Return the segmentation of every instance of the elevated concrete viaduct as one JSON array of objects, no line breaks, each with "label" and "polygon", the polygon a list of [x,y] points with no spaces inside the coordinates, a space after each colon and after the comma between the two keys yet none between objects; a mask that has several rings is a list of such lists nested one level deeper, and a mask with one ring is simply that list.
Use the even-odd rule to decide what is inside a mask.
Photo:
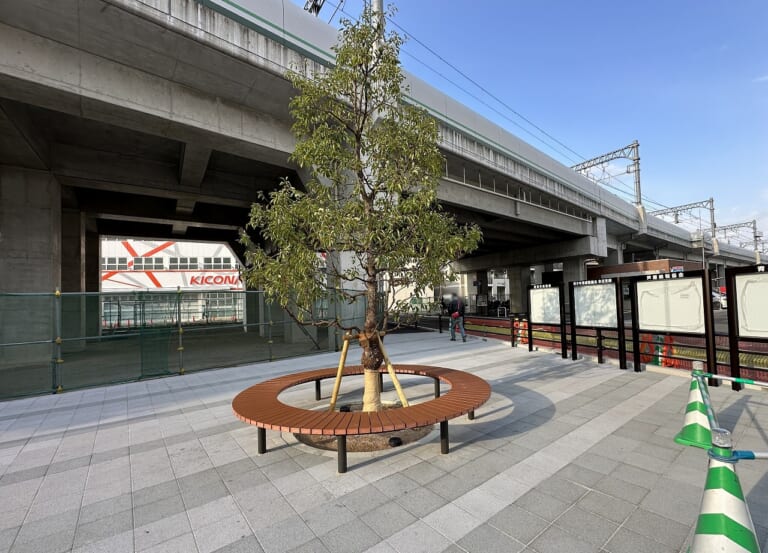
[{"label": "elevated concrete viaduct", "polygon": [[[288,161],[294,145],[287,103],[293,91],[284,74],[288,68],[317,73],[333,62],[330,47],[336,40],[336,30],[310,16],[288,0],[27,0],[0,4],[0,292],[94,291],[98,289],[98,236],[106,234],[233,241],[258,193],[274,188],[284,175],[299,183],[303,174]],[[486,237],[480,250],[457,265],[459,270],[469,272],[511,267],[511,288],[523,290],[531,264],[563,262],[567,278],[583,278],[584,261],[615,262],[661,256],[694,259],[701,254],[687,231],[658,219],[645,218],[643,211],[610,193],[414,77],[408,75],[408,101],[425,108],[438,120],[446,167],[438,199],[462,221],[479,223]],[[754,253],[722,245],[718,263],[750,263]]]}]

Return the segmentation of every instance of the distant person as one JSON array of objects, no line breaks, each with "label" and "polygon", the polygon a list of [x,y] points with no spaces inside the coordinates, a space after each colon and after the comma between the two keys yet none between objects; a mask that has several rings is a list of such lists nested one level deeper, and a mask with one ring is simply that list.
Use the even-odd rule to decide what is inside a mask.
[{"label": "distant person", "polygon": [[456,327],[458,326],[463,341],[466,342],[466,335],[464,327],[464,322],[465,306],[462,300],[454,293],[451,297],[451,301],[448,307],[449,321],[449,325],[451,337],[450,341],[456,341]]}]

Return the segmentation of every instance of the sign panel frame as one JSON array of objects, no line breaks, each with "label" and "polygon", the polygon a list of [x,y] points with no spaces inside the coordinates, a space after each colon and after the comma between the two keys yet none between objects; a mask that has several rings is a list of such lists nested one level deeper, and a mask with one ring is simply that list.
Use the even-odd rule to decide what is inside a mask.
[{"label": "sign panel frame", "polygon": [[[584,329],[592,330],[596,332],[598,363],[603,363],[602,330],[613,330],[617,332],[619,363],[621,369],[627,370],[626,355],[626,347],[624,311],[623,284],[619,277],[569,282],[569,290],[571,325],[571,345],[572,359],[577,361],[578,357],[577,329]],[[607,311],[612,312],[613,318],[613,325],[585,324],[579,324],[577,301],[579,295],[578,290],[596,289],[600,287],[613,291],[613,304],[608,306]]]},{"label": "sign panel frame", "polygon": [[[533,329],[534,325],[560,326],[561,355],[564,359],[568,357],[567,352],[567,347],[565,305],[565,288],[563,283],[556,284],[541,284],[528,286],[528,337],[529,351],[533,351]],[[537,307],[534,312],[534,296],[539,296],[543,299],[544,296],[557,297],[559,305],[557,311],[559,318],[559,322],[555,322],[551,319],[538,321],[533,319],[535,314],[540,311]],[[536,303],[542,301],[537,298]]]},{"label": "sign panel frame", "polygon": [[[767,275],[759,279],[768,278],[768,264],[759,264],[745,267],[729,267],[725,269],[726,288],[728,303],[728,317],[730,364],[731,377],[741,377],[740,368],[740,351],[739,342],[744,341],[759,343],[768,343],[768,337],[746,334],[742,334],[742,321],[740,315],[741,311],[747,307],[740,304],[748,298],[739,296],[739,277],[754,275]],[[733,382],[731,387],[735,390],[742,390],[742,384]]]},{"label": "sign panel frame", "polygon": [[[716,347],[712,306],[712,287],[708,271],[696,270],[635,276],[627,279],[630,283],[630,293],[632,318],[633,363],[636,372],[641,371],[641,347],[640,334],[644,333],[679,336],[703,337],[705,341],[706,356],[709,372],[717,374]],[[647,328],[642,328],[639,311],[638,283],[642,282],[663,281],[682,281],[694,278],[702,294],[701,300],[703,311],[703,325],[699,328],[701,332],[688,332],[671,329]],[[716,386],[718,381],[710,380],[710,385]],[[666,305],[665,309],[669,310],[670,306]]]}]

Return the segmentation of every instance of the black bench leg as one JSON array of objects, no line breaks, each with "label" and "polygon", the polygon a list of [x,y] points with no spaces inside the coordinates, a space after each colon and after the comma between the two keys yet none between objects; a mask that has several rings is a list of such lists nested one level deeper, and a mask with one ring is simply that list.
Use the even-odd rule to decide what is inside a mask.
[{"label": "black bench leg", "polygon": [[378,375],[379,383],[379,392],[383,392],[384,390],[384,386],[383,373],[381,372],[380,371]]},{"label": "black bench leg", "polygon": [[434,397],[436,398],[440,397],[441,393],[440,379],[435,379],[434,382]]},{"label": "black bench leg", "polygon": [[468,413],[468,420],[474,420],[475,416],[474,410],[473,410]]},{"label": "black bench leg", "polygon": [[263,454],[267,452],[266,445],[266,429],[259,427],[257,429],[257,450],[259,454]]},{"label": "black bench leg", "polygon": [[449,444],[448,425],[448,421],[440,421],[440,431],[441,453],[444,454],[449,453]]},{"label": "black bench leg", "polygon": [[342,474],[347,472],[347,459],[346,436],[344,435],[337,436],[337,441],[338,473]]},{"label": "black bench leg", "polygon": [[316,379],[315,384],[315,400],[320,402],[321,398],[321,381]]}]

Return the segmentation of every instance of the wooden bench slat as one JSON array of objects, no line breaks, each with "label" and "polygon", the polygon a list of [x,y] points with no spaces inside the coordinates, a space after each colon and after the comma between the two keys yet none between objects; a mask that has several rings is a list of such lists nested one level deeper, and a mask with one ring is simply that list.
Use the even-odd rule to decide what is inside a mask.
[{"label": "wooden bench slat", "polygon": [[[490,397],[491,387],[482,379],[470,373],[438,367],[415,365],[395,365],[397,374],[415,375],[435,378],[448,387],[439,398],[410,406],[373,413],[345,413],[303,409],[282,403],[278,397],[285,390],[297,385],[336,377],[336,368],[319,369],[302,373],[282,376],[254,385],[237,395],[232,402],[232,408],[239,419],[262,428],[306,434],[343,435],[375,433],[429,425],[461,416],[478,408]],[[362,375],[364,371],[360,365],[347,367],[344,376]],[[387,370],[382,367],[379,372],[383,373]]]}]

